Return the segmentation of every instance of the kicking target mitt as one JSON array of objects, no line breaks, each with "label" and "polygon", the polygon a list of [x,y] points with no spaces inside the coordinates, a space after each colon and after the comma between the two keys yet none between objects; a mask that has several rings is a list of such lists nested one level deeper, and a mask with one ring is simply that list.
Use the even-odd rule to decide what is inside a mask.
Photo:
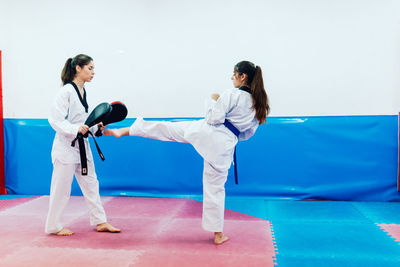
[{"label": "kicking target mitt", "polygon": [[[85,120],[85,125],[91,127],[101,122],[106,115],[107,114],[111,111],[111,106],[107,103],[102,103],[98,105],[97,105],[89,115],[86,121]],[[80,155],[81,165],[81,171],[82,175],[87,175],[87,164],[86,151],[84,143],[84,138],[88,137],[89,134],[93,136],[94,137],[92,133],[89,131],[84,135],[78,133],[75,139],[72,141],[71,146],[75,146],[75,142],[78,141]],[[93,139],[96,145],[96,147],[100,156],[103,161],[105,160],[104,156],[101,151],[95,139]]]},{"label": "kicking target mitt", "polygon": [[93,111],[90,114],[84,124],[90,127],[103,121],[106,116],[111,112],[112,108],[109,103],[102,103],[98,105],[97,105]]},{"label": "kicking target mitt", "polygon": [[124,120],[126,117],[128,112],[126,106],[121,102],[118,101],[110,103],[111,109],[107,114],[106,113],[102,121],[103,123],[103,125],[109,125],[107,124],[118,122]]},{"label": "kicking target mitt", "polygon": [[[116,101],[117,102],[113,102],[110,104],[111,110],[102,117],[102,121],[103,125],[108,125],[108,124],[117,122],[121,121],[126,118],[128,112],[126,107],[122,102]],[[100,128],[95,134],[96,137],[102,136],[102,131],[101,133]]]},{"label": "kicking target mitt", "polygon": [[[90,127],[97,124],[101,122],[105,125],[112,123],[121,121],[126,118],[127,114],[127,108],[123,103],[119,102],[114,102],[110,104],[106,103],[102,103],[97,106],[90,114],[84,124]],[[72,141],[71,146],[75,146],[75,141],[78,140],[80,155],[81,163],[82,175],[87,175],[87,163],[86,152],[83,139],[88,136],[88,134],[92,135],[94,141],[98,152],[100,156],[104,162],[105,158],[100,149],[92,133],[89,131],[84,135],[78,133],[76,138]],[[95,134],[97,137],[102,135],[100,127]]]}]

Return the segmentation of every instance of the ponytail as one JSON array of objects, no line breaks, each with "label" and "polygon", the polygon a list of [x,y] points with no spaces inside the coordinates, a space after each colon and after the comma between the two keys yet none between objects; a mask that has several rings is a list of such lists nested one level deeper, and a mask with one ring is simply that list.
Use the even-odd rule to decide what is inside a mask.
[{"label": "ponytail", "polygon": [[247,78],[246,82],[249,86],[251,90],[251,93],[253,101],[253,107],[256,113],[256,117],[260,124],[266,123],[266,118],[270,111],[270,108],[267,94],[264,88],[264,86],[261,68],[248,61],[241,61],[235,65],[234,70],[240,74],[247,74]]},{"label": "ponytail", "polygon": [[79,66],[83,68],[85,65],[89,64],[89,63],[94,60],[89,56],[84,54],[80,54],[72,58],[68,58],[64,66],[61,75],[61,79],[64,86],[67,82],[72,82],[76,74],[76,66]]},{"label": "ponytail", "polygon": [[270,111],[268,97],[264,88],[262,73],[261,69],[258,65],[256,68],[255,74],[251,83],[250,87],[253,100],[253,107],[255,108],[256,114],[256,118],[258,119],[259,123],[260,124],[264,124],[262,123],[266,122],[266,118]]},{"label": "ponytail", "polygon": [[64,66],[61,75],[61,79],[64,86],[67,82],[71,82],[74,78],[76,73],[76,68],[74,67],[72,67],[72,58],[68,58]]}]

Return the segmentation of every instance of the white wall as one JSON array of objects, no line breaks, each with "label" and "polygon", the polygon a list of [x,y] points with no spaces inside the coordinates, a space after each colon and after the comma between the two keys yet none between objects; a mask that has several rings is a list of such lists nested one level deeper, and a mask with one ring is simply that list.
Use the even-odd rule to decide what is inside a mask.
[{"label": "white wall", "polygon": [[61,83],[60,73],[66,59],[79,53],[85,53],[93,57],[96,68],[95,80],[86,86],[91,107],[103,101],[121,100],[128,105],[130,118],[140,114],[147,117],[203,117],[203,100],[214,91],[218,92],[231,87],[230,77],[235,63],[246,58],[263,67],[265,84],[271,100],[272,116],[329,115],[364,115],[395,114],[400,108],[400,0],[249,0],[245,1],[185,0],[125,0],[103,1],[0,0],[0,48],[3,52],[3,78],[4,116],[10,118],[47,118],[50,103]]}]

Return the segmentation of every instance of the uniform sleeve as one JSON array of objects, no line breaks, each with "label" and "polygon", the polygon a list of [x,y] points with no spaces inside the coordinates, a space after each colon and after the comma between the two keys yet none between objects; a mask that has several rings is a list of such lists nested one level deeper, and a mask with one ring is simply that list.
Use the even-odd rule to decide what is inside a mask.
[{"label": "uniform sleeve", "polygon": [[55,100],[52,105],[50,113],[50,116],[48,120],[50,124],[55,131],[60,133],[64,135],[71,136],[72,138],[76,136],[80,125],[71,124],[67,119],[69,109],[70,95],[67,90],[62,89],[57,95]]},{"label": "uniform sleeve", "polygon": [[93,134],[97,132],[99,130],[99,126],[96,124],[89,128],[89,129]]},{"label": "uniform sleeve", "polygon": [[218,100],[216,101],[212,99],[211,98],[206,101],[206,112],[205,119],[208,124],[214,125],[223,123],[225,120],[226,115],[229,111],[231,108],[231,95],[229,91],[224,91],[220,96]]},{"label": "uniform sleeve", "polygon": [[258,123],[256,124],[252,127],[245,131],[240,133],[238,137],[239,142],[240,141],[244,141],[247,140],[251,137],[253,136],[256,131],[258,127]]}]

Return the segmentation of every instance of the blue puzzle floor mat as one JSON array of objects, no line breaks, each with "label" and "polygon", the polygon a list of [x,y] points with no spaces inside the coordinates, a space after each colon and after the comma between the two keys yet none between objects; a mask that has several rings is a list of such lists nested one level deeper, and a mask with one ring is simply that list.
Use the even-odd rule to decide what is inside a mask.
[{"label": "blue puzzle floor mat", "polygon": [[277,266],[305,266],[309,267],[332,266],[400,266],[400,207],[400,203],[394,202],[356,202],[334,201],[291,201],[285,200],[277,201],[254,199],[228,199],[226,203],[226,208],[264,219],[270,222],[275,239],[276,259]]}]

